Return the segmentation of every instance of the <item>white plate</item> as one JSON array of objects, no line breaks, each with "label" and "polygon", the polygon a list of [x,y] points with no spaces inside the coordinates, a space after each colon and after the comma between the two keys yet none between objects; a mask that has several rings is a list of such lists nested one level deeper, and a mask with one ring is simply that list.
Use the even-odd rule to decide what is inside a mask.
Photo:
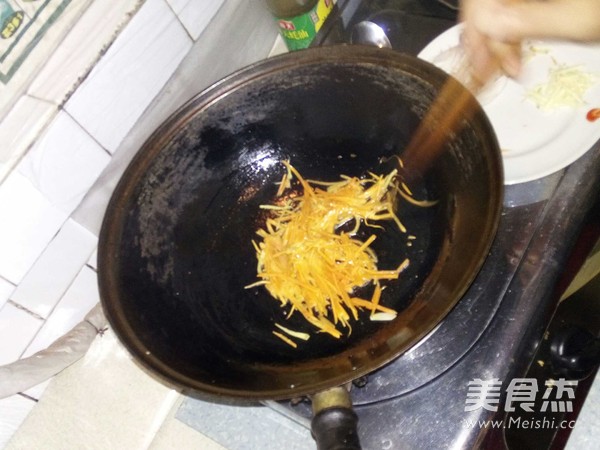
[{"label": "white plate", "polygon": [[[600,138],[600,120],[591,122],[586,119],[587,112],[593,108],[600,108],[600,45],[588,45],[564,42],[536,41],[524,45],[524,65],[519,79],[500,78],[478,97],[496,132],[502,152],[504,166],[505,184],[514,184],[534,180],[553,173],[571,164],[589,150]],[[548,111],[541,110],[530,100],[526,99],[526,92],[537,84],[547,81],[549,68],[556,64],[579,65],[585,71],[598,75],[598,80],[584,95],[584,105],[577,107],[561,107]],[[419,57],[436,65],[446,71],[451,73],[449,59],[456,59],[462,25],[457,25],[437,37],[420,53]],[[545,51],[533,53],[527,50],[532,45]]]}]

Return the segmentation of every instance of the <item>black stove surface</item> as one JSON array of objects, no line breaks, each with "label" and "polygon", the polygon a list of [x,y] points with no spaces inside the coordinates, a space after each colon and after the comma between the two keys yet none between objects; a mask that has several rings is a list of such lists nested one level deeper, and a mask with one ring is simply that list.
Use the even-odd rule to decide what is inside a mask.
[{"label": "black stove surface", "polygon": [[365,20],[375,23],[383,29],[390,41],[393,49],[416,56],[427,44],[444,31],[456,24],[457,20],[457,9],[450,7],[451,3],[442,4],[437,0],[349,0],[337,2],[339,6],[335,16],[326,25],[317,37],[313,45],[326,45],[344,43],[351,43],[351,36],[354,25],[359,22]]},{"label": "black stove surface", "polygon": [[[493,419],[506,420],[503,404],[507,385],[515,379],[528,377],[540,342],[553,336],[544,335],[560,300],[557,287],[573,249],[586,222],[598,215],[593,209],[600,197],[600,147],[598,143],[587,154],[565,169],[539,180],[506,187],[502,216],[498,232],[485,264],[465,296],[435,330],[418,345],[385,367],[356,382],[351,394],[359,420],[359,432],[363,449],[393,449],[506,448],[505,437],[476,423]],[[353,25],[365,19],[375,22],[386,31],[394,49],[415,55],[439,34],[456,23],[456,11],[433,0],[400,0],[346,1],[340,0],[332,17],[313,45],[331,45],[349,43]],[[502,385],[502,395],[496,412],[486,407],[467,411],[468,383],[475,380],[498,380]],[[308,403],[284,403],[295,416],[307,418],[311,415]],[[595,365],[578,378],[589,378],[595,373]],[[514,448],[550,448],[545,444],[539,446]],[[549,378],[557,374],[550,371],[545,374]],[[590,330],[597,337],[598,330]]]}]

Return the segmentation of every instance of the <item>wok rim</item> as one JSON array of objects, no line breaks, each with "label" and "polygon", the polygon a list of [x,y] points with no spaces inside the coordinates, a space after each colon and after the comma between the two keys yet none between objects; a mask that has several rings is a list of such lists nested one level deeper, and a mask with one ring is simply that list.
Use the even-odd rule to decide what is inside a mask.
[{"label": "wok rim", "polygon": [[[340,45],[314,48],[281,55],[257,62],[231,74],[199,93],[173,113],[155,130],[138,151],[120,179],[112,195],[105,213],[99,238],[98,253],[98,282],[101,302],[107,319],[120,341],[141,365],[164,382],[177,388],[212,395],[243,399],[262,400],[278,400],[307,395],[349,382],[380,368],[409,350],[435,329],[465,294],[485,262],[498,228],[501,215],[504,190],[502,161],[498,142],[490,122],[482,108],[478,109],[471,120],[478,120],[489,136],[491,145],[494,149],[486,160],[490,173],[490,192],[495,197],[490,199],[485,230],[480,231],[482,238],[478,240],[477,257],[472,260],[473,269],[453,300],[448,302],[435,320],[420,326],[408,341],[401,347],[373,359],[373,363],[315,383],[286,388],[252,390],[231,388],[203,382],[174,369],[153,354],[148,354],[145,346],[119,306],[118,271],[118,250],[121,245],[121,234],[123,227],[123,218],[127,211],[124,205],[140,177],[163,148],[190,119],[208,108],[230,93],[257,80],[297,66],[314,65],[333,62],[387,65],[405,70],[417,75],[432,72],[435,79],[426,81],[432,83],[447,79],[448,75],[426,61],[390,50],[369,47]],[[263,372],[267,368],[257,368]],[[291,366],[290,371],[298,369]]]}]

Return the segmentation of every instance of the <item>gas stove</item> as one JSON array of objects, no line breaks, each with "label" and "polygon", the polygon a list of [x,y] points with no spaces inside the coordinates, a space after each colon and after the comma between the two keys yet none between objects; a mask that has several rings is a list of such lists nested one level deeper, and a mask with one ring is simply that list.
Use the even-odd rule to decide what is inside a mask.
[{"label": "gas stove", "polygon": [[339,0],[334,12],[314,41],[312,45],[317,46],[328,45],[352,42],[352,33],[359,22],[368,21],[379,25],[384,31],[394,49],[401,52],[416,55],[429,43],[440,34],[457,23],[458,8],[455,0]]},{"label": "gas stove", "polygon": [[[582,157],[563,170],[538,180],[506,187],[502,217],[497,235],[485,264],[467,293],[445,319],[423,341],[388,365],[353,383],[351,395],[359,421],[359,434],[364,449],[511,448],[562,448],[598,366],[597,361],[600,309],[600,299],[583,299],[588,310],[585,321],[572,312],[581,306],[571,299],[559,305],[561,291],[598,237],[600,225],[600,142]],[[395,50],[416,55],[434,38],[456,23],[457,11],[453,4],[432,0],[339,0],[333,13],[312,45],[350,44],[354,25],[364,20],[378,24],[385,32]],[[276,404],[276,409],[284,409],[286,414],[306,421],[311,416],[310,405],[301,399]]]}]

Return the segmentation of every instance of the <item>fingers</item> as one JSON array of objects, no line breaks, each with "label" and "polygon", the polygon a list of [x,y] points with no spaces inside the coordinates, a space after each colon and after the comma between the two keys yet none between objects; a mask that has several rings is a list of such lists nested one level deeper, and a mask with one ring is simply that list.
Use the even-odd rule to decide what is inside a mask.
[{"label": "fingers", "polygon": [[500,16],[506,6],[502,0],[463,0],[461,7],[461,19],[464,23],[463,40],[462,44],[467,54],[471,67],[472,76],[483,84],[500,72],[513,76],[517,75],[521,66],[520,40],[508,40],[506,37],[498,38],[497,34],[490,34],[489,29],[494,17]]},{"label": "fingers", "polygon": [[509,32],[509,38],[517,39],[532,38],[557,38],[581,41],[594,41],[600,39],[600,0],[551,0],[520,3],[513,5],[511,13],[507,17],[506,25]]},{"label": "fingers", "polygon": [[510,44],[506,44],[494,41],[490,41],[483,36],[477,39],[477,44],[465,46],[470,65],[470,75],[476,80],[479,85],[484,85],[500,73],[515,77],[519,74],[521,67],[521,50],[520,45]]},{"label": "fingers", "polygon": [[600,39],[600,0],[534,0],[530,1],[514,0],[468,0],[464,2],[465,8],[463,19],[480,32],[488,36],[495,41],[515,43],[527,38],[547,38],[551,37],[581,41],[591,41]]},{"label": "fingers", "polygon": [[521,64],[520,43],[526,38],[557,38],[581,41],[600,40],[600,0],[463,0],[461,7],[461,19],[465,24],[465,49],[477,76],[487,79],[492,71],[499,69],[511,76],[516,76],[520,69]]},{"label": "fingers", "polygon": [[472,27],[465,26],[463,33],[461,37],[462,45],[466,52],[471,67],[471,76],[481,84],[485,84],[489,80],[496,76],[499,72],[514,77],[518,75],[521,67],[521,48],[520,43],[507,43],[494,40]]},{"label": "fingers", "polygon": [[489,39],[485,36],[478,33],[468,33],[466,29],[462,37],[462,45],[466,52],[470,67],[470,74],[478,84],[483,85],[494,76],[500,69],[498,62],[489,48]]},{"label": "fingers", "polygon": [[521,43],[508,43],[492,40],[488,42],[489,50],[495,60],[500,71],[509,76],[514,77],[518,76],[521,69]]}]

